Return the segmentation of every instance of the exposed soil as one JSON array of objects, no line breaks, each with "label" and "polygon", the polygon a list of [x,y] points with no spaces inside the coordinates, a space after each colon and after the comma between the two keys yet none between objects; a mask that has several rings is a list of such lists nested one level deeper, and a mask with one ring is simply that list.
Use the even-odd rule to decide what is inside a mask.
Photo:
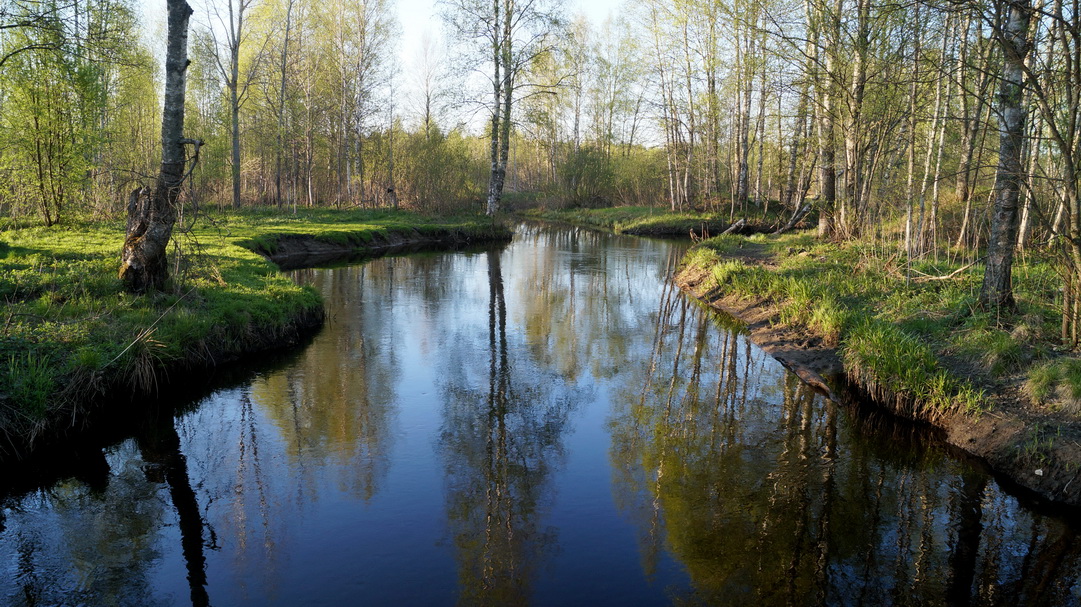
[{"label": "exposed soil", "polygon": [[[985,461],[1006,484],[1054,503],[1081,507],[1081,423],[1074,414],[1031,404],[1021,391],[1023,376],[993,378],[989,383],[964,361],[946,358],[943,362],[958,376],[971,377],[977,385],[983,384],[992,403],[991,410],[977,416],[959,413],[935,420],[914,420],[931,423],[942,431],[947,442]],[[701,287],[707,277],[707,270],[686,267],[676,277],[677,285],[697,298],[745,323],[751,339],[803,380],[838,401],[855,398],[870,401],[845,374],[837,347],[822,342],[822,337],[805,326],[783,325],[778,321],[780,309],[775,302],[765,299],[745,299],[720,292],[704,292]],[[746,246],[731,256],[746,263],[771,267],[776,265],[762,247]]]}]

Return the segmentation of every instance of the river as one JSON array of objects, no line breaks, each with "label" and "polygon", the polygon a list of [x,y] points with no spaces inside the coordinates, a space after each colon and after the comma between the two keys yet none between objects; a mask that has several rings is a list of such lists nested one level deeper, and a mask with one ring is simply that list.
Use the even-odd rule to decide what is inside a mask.
[{"label": "river", "polygon": [[306,347],[178,408],[175,415],[149,415],[138,427],[38,479],[0,480],[0,603],[15,605],[782,605],[1080,604],[1081,543],[1070,517],[1015,497],[973,461],[954,453],[918,427],[829,400],[805,386],[741,334],[735,323],[685,298],[668,281],[684,245],[567,228],[523,225],[510,245],[485,250],[387,257],[352,266],[297,271],[297,279],[318,288],[327,302],[328,324]]}]

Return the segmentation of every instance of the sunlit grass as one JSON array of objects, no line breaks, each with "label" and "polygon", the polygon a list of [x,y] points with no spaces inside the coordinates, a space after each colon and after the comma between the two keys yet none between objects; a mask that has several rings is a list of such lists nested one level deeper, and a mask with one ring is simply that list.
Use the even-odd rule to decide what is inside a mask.
[{"label": "sunlit grass", "polygon": [[1035,365],[1028,370],[1024,387],[1025,393],[1035,402],[1066,410],[1074,415],[1081,415],[1081,361],[1073,357],[1048,361]]},{"label": "sunlit grass", "polygon": [[721,231],[730,225],[727,213],[722,213],[687,211],[672,211],[664,207],[627,206],[595,209],[576,209],[554,210],[535,209],[522,213],[527,217],[601,228],[612,230],[618,233],[637,234],[662,234],[687,236],[693,231],[697,237]]},{"label": "sunlit grass", "polygon": [[[980,412],[991,404],[980,385],[991,383],[1008,374],[1020,373],[1049,353],[1048,341],[1055,319],[1053,275],[1038,258],[1019,268],[1018,274],[1032,278],[1027,282],[1018,281],[1016,289],[1022,312],[1013,319],[997,319],[974,308],[982,267],[975,266],[949,280],[914,280],[906,276],[903,260],[895,253],[861,243],[843,244],[819,243],[810,232],[779,236],[729,237],[704,241],[686,253],[683,266],[706,271],[705,291],[769,302],[778,307],[777,323],[803,326],[821,337],[827,345],[837,346],[848,374],[870,393],[892,405],[899,413],[930,420],[953,411]],[[916,263],[916,277],[944,276],[963,266],[960,262]],[[950,355],[972,364],[983,376],[959,375],[945,360]],[[771,267],[732,258],[744,247],[755,247],[754,258],[771,260]],[[1061,388],[1048,389],[1032,379],[1033,390],[1042,394],[1063,392]],[[1077,382],[1081,403],[1081,370]]]},{"label": "sunlit grass", "polygon": [[256,342],[266,344],[291,335],[297,325],[321,314],[321,301],[314,289],[299,286],[253,249],[271,250],[282,235],[302,235],[359,246],[389,232],[407,235],[449,230],[488,236],[506,230],[483,218],[466,217],[438,220],[404,212],[318,210],[282,215],[265,211],[203,216],[193,230],[179,233],[170,255],[172,278],[166,292],[138,297],[125,292],[117,274],[124,227],[121,221],[0,231],[0,361],[0,430],[24,423],[34,425],[108,383],[153,390],[163,368],[213,365],[218,359],[242,353]]}]

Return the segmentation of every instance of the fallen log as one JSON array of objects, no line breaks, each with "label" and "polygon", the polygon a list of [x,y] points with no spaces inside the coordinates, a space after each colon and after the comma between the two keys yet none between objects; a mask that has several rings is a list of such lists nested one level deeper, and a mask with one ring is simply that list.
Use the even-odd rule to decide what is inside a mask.
[{"label": "fallen log", "polygon": [[721,233],[721,235],[725,235],[734,233],[739,230],[746,226],[746,219],[742,218],[734,223]]},{"label": "fallen log", "polygon": [[808,203],[798,210],[792,217],[787,224],[786,224],[772,233],[775,235],[782,234],[790,230],[804,218],[811,210],[811,204]]}]

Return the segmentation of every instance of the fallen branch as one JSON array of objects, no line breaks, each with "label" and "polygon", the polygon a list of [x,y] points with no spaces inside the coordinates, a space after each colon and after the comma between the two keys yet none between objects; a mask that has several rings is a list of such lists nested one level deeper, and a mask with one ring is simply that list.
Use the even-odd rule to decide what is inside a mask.
[{"label": "fallen branch", "polygon": [[797,224],[811,211],[811,204],[806,204],[794,214],[787,224],[773,232],[774,235],[782,234],[793,228]]},{"label": "fallen branch", "polygon": [[731,234],[742,228],[746,226],[746,220],[747,219],[743,218],[734,223],[721,233],[723,235]]},{"label": "fallen branch", "polygon": [[985,259],[984,257],[981,257],[962,267],[961,267],[947,275],[934,276],[926,274],[914,269],[911,269],[912,272],[921,275],[912,279],[915,282],[925,282],[947,280],[954,278],[963,272]]}]

